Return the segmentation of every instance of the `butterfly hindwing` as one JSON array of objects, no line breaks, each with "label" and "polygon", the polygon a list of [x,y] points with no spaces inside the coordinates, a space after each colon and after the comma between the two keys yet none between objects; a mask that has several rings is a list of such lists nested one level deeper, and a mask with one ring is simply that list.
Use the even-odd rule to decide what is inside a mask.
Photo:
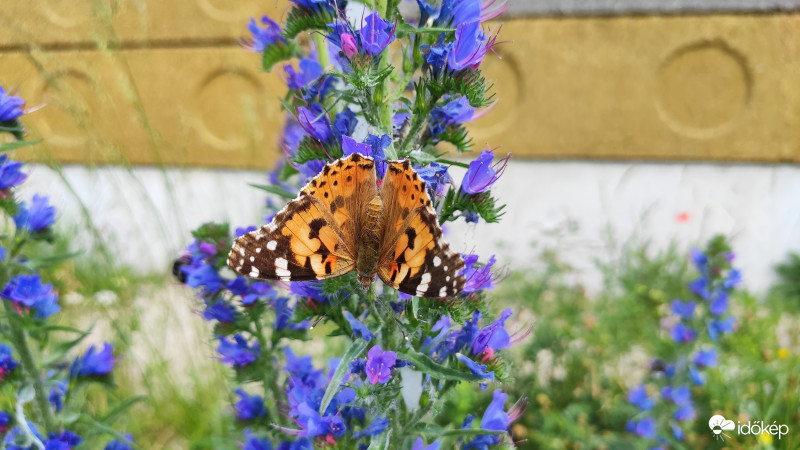
[{"label": "butterfly hindwing", "polygon": [[418,177],[408,161],[391,161],[388,166],[381,190],[386,220],[379,258],[378,275],[387,284],[407,294],[422,297],[446,297],[460,294],[466,280],[457,274],[465,267],[461,256],[451,251],[448,244],[442,240],[442,233],[430,200],[426,192],[425,182]]},{"label": "butterfly hindwing", "polygon": [[238,273],[252,278],[288,281],[305,281],[329,278],[345,274],[355,268],[355,257],[345,244],[346,239],[326,205],[313,196],[302,193],[299,197],[288,204],[282,211],[277,214],[272,222],[258,230],[243,235],[235,241],[228,258],[228,265]]}]

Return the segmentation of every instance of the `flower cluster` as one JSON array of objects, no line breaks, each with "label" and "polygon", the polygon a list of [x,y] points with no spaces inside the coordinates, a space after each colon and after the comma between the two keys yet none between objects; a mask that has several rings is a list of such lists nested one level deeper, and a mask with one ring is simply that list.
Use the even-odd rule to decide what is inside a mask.
[{"label": "flower cluster", "polygon": [[[56,211],[49,203],[48,197],[35,194],[29,203],[17,201],[15,190],[27,179],[22,163],[11,160],[5,153],[0,153],[0,207],[15,227],[4,231],[0,237],[0,301],[3,305],[3,337],[9,341],[0,343],[0,379],[4,392],[11,393],[16,402],[14,416],[5,411],[0,411],[0,436],[3,448],[20,450],[35,449],[68,449],[84,443],[84,429],[69,430],[62,428],[65,423],[81,426],[73,420],[68,422],[56,414],[73,417],[83,414],[82,403],[74,406],[67,401],[68,391],[77,391],[78,397],[89,381],[108,382],[115,363],[112,344],[105,343],[99,352],[94,345],[70,363],[63,360],[67,352],[73,350],[82,338],[63,343],[50,336],[51,331],[58,328],[84,334],[79,330],[48,324],[48,320],[61,310],[58,292],[54,284],[44,281],[50,278],[48,273],[39,270],[43,265],[36,257],[28,254],[31,242],[51,240]],[[10,95],[0,86],[0,132],[10,132],[18,139],[24,138],[19,120],[23,113],[24,100]],[[119,450],[132,449],[131,437],[125,442],[114,440],[107,442],[106,448]],[[31,350],[30,340],[37,341],[38,353],[50,361],[46,364],[34,361]],[[20,146],[24,143],[0,144],[0,151]],[[54,368],[45,374],[40,371],[42,366]],[[52,260],[66,259],[61,255],[51,255]],[[57,349],[49,349],[49,343],[57,343]],[[90,445],[100,445],[94,439]],[[35,407],[26,407],[31,402]]]},{"label": "flower cluster", "polygon": [[[681,442],[685,436],[685,429],[697,416],[692,394],[693,389],[698,389],[705,384],[704,370],[717,366],[719,355],[716,344],[722,334],[733,332],[735,325],[735,318],[727,313],[732,290],[741,280],[740,270],[730,267],[734,257],[723,237],[717,237],[711,240],[706,251],[692,249],[692,263],[700,276],[687,285],[691,296],[688,300],[675,299],[669,305],[670,316],[666,322],[673,322],[667,332],[676,346],[677,359],[672,362],[656,359],[651,365],[651,371],[656,374],[660,389],[648,392],[648,387],[643,383],[629,392],[628,401],[639,410],[638,418],[627,421],[627,430],[643,438],[656,440],[660,444],[667,443],[671,438]],[[668,439],[665,435],[665,431],[672,436]]]},{"label": "flower cluster", "polygon": [[[174,267],[175,276],[197,291],[204,319],[213,322],[221,362],[232,367],[238,399],[232,409],[242,426],[246,449],[272,448],[274,441],[293,448],[310,448],[313,444],[347,442],[361,446],[431,448],[460,444],[465,448],[483,448],[508,442],[507,429],[524,407],[524,398],[508,413],[503,411],[506,395],[498,390],[480,425],[483,435],[454,423],[452,436],[429,443],[404,423],[430,419],[413,412],[431,407],[462,380],[482,387],[509,379],[502,351],[527,335],[530,327],[507,328],[511,309],[486,322],[487,295],[501,279],[494,256],[487,260],[475,255],[463,255],[465,286],[457,295],[439,299],[417,299],[380,284],[364,292],[354,272],[322,281],[256,281],[234,275],[225,267],[233,239],[256,228],[237,229],[232,236],[227,225],[206,224],[194,233],[194,240]],[[443,159],[437,144],[450,143],[460,152],[473,150],[464,124],[490,111],[491,97],[479,66],[496,42],[497,30],[484,30],[481,24],[505,11],[506,1],[446,0],[436,7],[419,0],[420,21],[413,24],[401,15],[395,3],[355,15],[345,3],[328,0],[295,0],[282,25],[266,17],[250,22],[251,37],[242,41],[246,49],[260,53],[266,71],[281,61],[288,92],[282,103],[288,118],[279,144],[284,157],[269,175],[266,192],[288,199],[333,161],[356,153],[373,158],[380,188],[390,160],[407,159],[424,182],[440,225],[454,220],[497,222],[504,211],[491,192],[508,164],[509,155],[499,158],[488,148],[467,164]],[[333,341],[344,338],[346,351],[341,358],[330,358],[328,371],[315,369],[310,356],[297,356],[289,341],[306,340],[321,321]],[[265,217],[270,222],[282,203],[269,197]],[[311,32],[311,44],[303,48],[294,37],[303,32]],[[455,164],[467,170],[460,183],[449,172]]]}]

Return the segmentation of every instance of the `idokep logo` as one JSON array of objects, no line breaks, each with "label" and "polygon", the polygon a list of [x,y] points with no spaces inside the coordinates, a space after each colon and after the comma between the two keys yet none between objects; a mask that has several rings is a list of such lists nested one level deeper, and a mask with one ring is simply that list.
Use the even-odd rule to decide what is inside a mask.
[{"label": "idokep logo", "polygon": [[745,424],[737,421],[737,425],[731,420],[726,419],[720,415],[713,415],[709,421],[709,427],[716,438],[724,440],[725,437],[732,437],[724,432],[727,431],[735,431],[741,435],[760,435],[764,433],[775,436],[779,439],[784,435],[788,434],[789,430],[788,425],[784,424],[779,424],[775,421],[771,424],[764,424],[763,421],[749,421]]}]

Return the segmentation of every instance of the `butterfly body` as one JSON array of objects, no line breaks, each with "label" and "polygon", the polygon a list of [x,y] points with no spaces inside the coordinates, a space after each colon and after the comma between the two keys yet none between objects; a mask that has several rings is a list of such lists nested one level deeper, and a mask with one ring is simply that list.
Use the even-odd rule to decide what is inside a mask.
[{"label": "butterfly body", "polygon": [[366,290],[378,275],[389,286],[411,295],[440,298],[459,294],[466,281],[459,273],[465,262],[440,239],[442,234],[424,182],[416,174],[408,161],[389,161],[381,189],[376,188],[375,162],[369,157],[355,153],[329,164],[301,190],[299,195],[277,214],[271,223],[240,237],[235,241],[228,258],[228,265],[240,274],[259,279],[290,281],[320,280],[343,275],[355,269],[360,283]]}]

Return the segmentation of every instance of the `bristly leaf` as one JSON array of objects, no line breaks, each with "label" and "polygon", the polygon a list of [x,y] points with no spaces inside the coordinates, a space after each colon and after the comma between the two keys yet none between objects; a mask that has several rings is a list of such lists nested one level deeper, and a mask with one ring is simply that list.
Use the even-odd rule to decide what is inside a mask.
[{"label": "bristly leaf", "polygon": [[270,72],[273,65],[281,61],[287,60],[293,57],[298,57],[302,54],[301,49],[298,44],[293,41],[288,41],[286,42],[280,42],[267,46],[264,50],[262,56],[262,64],[265,71]]},{"label": "bristly leaf", "polygon": [[465,212],[470,211],[476,212],[480,217],[488,223],[496,223],[503,216],[505,205],[496,206],[496,201],[491,195],[490,191],[488,191],[473,195],[466,194],[459,190],[450,189],[442,202],[441,212],[439,216],[440,223],[444,223],[448,221],[454,221],[463,216]]},{"label": "bristly leaf", "polygon": [[469,136],[467,131],[464,126],[460,124],[456,124],[447,127],[443,133],[435,137],[438,141],[451,143],[455,146],[459,153],[469,152],[473,150],[472,140]]},{"label": "bristly leaf", "polygon": [[285,22],[283,35],[288,40],[294,38],[301,32],[312,30],[329,31],[327,24],[334,22],[336,17],[333,12],[326,8],[322,7],[311,9],[295,6],[289,13]]},{"label": "bristly leaf", "polygon": [[397,357],[411,362],[417,370],[431,376],[432,378],[440,380],[465,381],[480,381],[484,379],[469,372],[464,372],[451,368],[443,366],[437,363],[428,356],[410,349],[405,352],[398,352]]},{"label": "bristly leaf", "polygon": [[485,80],[482,76],[480,70],[470,71],[466,70],[455,73],[446,72],[437,77],[428,79],[426,86],[431,95],[436,98],[440,98],[446,94],[460,94],[466,96],[472,106],[476,108],[490,105],[495,94],[489,95],[489,91],[492,87],[492,85],[487,86]]},{"label": "bristly leaf", "polygon": [[[41,142],[41,139],[34,141],[19,141],[0,143],[0,153],[9,151],[37,144]],[[3,131],[2,127],[0,127],[0,131]]]},{"label": "bristly leaf", "polygon": [[[12,120],[4,121],[0,121],[0,132],[8,132],[12,134],[18,141],[22,141],[24,138],[24,134],[25,130],[21,123],[17,118]],[[5,152],[5,149],[1,150]]]},{"label": "bristly leaf", "polygon": [[306,135],[300,143],[296,154],[292,160],[297,164],[303,164],[309,161],[319,159],[325,161],[331,161],[339,158],[343,156],[343,152],[340,146],[334,142],[323,143]]}]

